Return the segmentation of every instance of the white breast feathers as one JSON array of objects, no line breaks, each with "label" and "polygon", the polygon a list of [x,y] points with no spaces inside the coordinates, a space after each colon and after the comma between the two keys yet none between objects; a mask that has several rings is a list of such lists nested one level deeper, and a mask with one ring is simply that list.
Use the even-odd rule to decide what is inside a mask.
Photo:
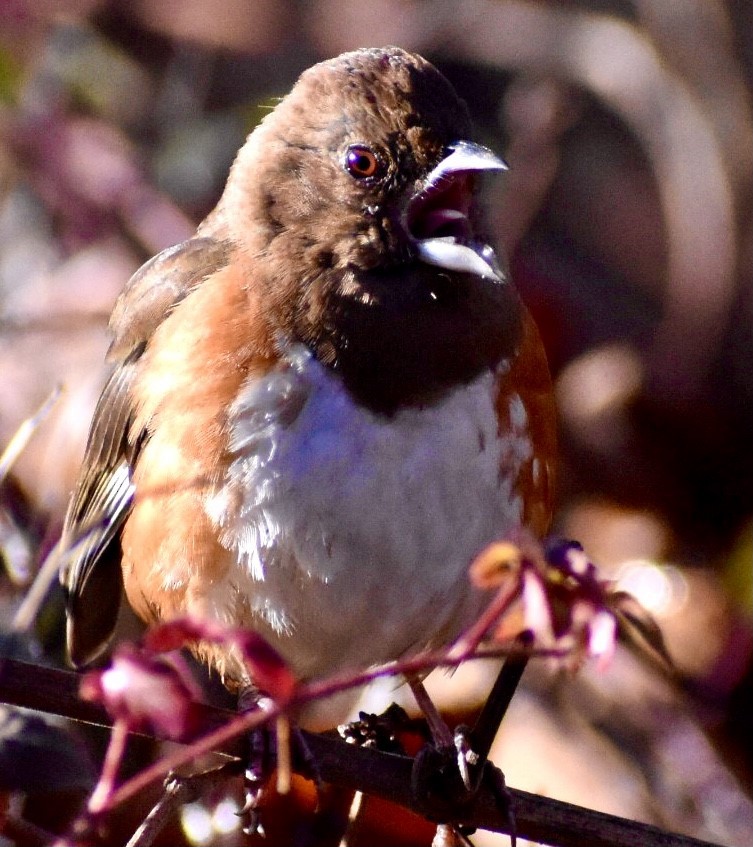
[{"label": "white breast feathers", "polygon": [[484,601],[470,586],[466,571],[476,553],[521,520],[522,505],[515,491],[516,477],[531,451],[525,408],[517,396],[511,408],[512,432],[499,434],[495,402],[496,375],[489,371],[430,406],[402,409],[391,417],[377,415],[355,403],[337,375],[318,363],[303,346],[294,346],[279,367],[262,378],[248,378],[233,407],[230,449],[234,457],[225,483],[207,502],[207,511],[221,531],[221,544],[236,554],[236,564],[222,586],[212,587],[217,617],[258,628],[268,635],[302,677],[394,659],[414,647],[450,640],[477,614]]}]

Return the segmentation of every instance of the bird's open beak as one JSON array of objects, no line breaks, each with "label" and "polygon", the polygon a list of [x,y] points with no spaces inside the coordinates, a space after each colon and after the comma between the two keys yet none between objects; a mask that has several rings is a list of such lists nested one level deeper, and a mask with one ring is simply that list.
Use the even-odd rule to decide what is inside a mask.
[{"label": "bird's open beak", "polygon": [[405,221],[407,229],[413,239],[419,259],[425,263],[450,270],[473,274],[505,282],[492,247],[479,241],[472,230],[469,214],[473,198],[475,172],[507,170],[506,164],[487,148],[470,142],[460,141],[451,145],[449,154],[429,173],[422,188],[412,197],[407,207]]}]

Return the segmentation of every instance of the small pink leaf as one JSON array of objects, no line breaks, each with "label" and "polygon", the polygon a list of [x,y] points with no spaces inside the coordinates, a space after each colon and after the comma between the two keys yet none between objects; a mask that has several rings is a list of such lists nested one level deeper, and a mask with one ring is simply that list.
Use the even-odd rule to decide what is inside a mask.
[{"label": "small pink leaf", "polygon": [[115,720],[120,720],[132,731],[152,729],[159,735],[175,740],[184,740],[194,735],[199,727],[200,711],[198,704],[200,692],[187,670],[162,658],[157,658],[128,644],[123,644],[116,649],[109,667],[87,673],[82,680],[80,690],[82,699],[101,703]]}]

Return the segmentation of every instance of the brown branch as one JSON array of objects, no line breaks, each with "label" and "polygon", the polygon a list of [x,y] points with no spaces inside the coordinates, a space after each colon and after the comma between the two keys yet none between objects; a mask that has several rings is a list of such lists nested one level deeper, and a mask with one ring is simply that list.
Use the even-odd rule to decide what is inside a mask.
[{"label": "brown branch", "polygon": [[[563,847],[578,847],[586,842],[591,847],[676,847],[716,847],[707,842],[666,832],[652,826],[604,814],[514,789],[509,789],[519,836],[539,843]],[[421,813],[412,789],[413,758],[348,745],[333,733],[317,734],[303,732],[323,781],[383,798]],[[80,700],[78,696],[79,677],[72,672],[6,659],[0,664],[0,702],[33,709],[109,728],[113,722],[101,707]],[[482,787],[471,808],[455,822],[499,832],[508,831],[509,823],[491,791]],[[238,715],[215,707],[205,706],[207,724],[217,727]]]},{"label": "brown branch", "polygon": [[10,816],[0,816],[0,833],[12,843],[29,847],[49,847],[53,836],[48,832],[27,821],[15,819]]}]

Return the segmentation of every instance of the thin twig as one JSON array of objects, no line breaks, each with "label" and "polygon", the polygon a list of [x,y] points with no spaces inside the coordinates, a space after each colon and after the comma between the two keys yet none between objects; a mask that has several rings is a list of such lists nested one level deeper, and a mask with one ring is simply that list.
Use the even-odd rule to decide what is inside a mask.
[{"label": "thin twig", "polygon": [[48,415],[62,393],[62,386],[57,385],[39,407],[36,412],[23,421],[17,429],[0,456],[0,484],[2,483],[10,469],[28,444],[30,439]]},{"label": "thin twig", "polygon": [[112,795],[126,748],[128,736],[127,724],[121,720],[116,720],[113,726],[99,781],[90,798],[88,805],[89,814],[96,815],[107,809],[109,799]]},{"label": "thin twig", "polygon": [[194,789],[190,782],[182,779],[170,779],[165,786],[163,794],[131,838],[124,847],[150,847],[171,816],[177,808],[191,798],[194,793]]}]

